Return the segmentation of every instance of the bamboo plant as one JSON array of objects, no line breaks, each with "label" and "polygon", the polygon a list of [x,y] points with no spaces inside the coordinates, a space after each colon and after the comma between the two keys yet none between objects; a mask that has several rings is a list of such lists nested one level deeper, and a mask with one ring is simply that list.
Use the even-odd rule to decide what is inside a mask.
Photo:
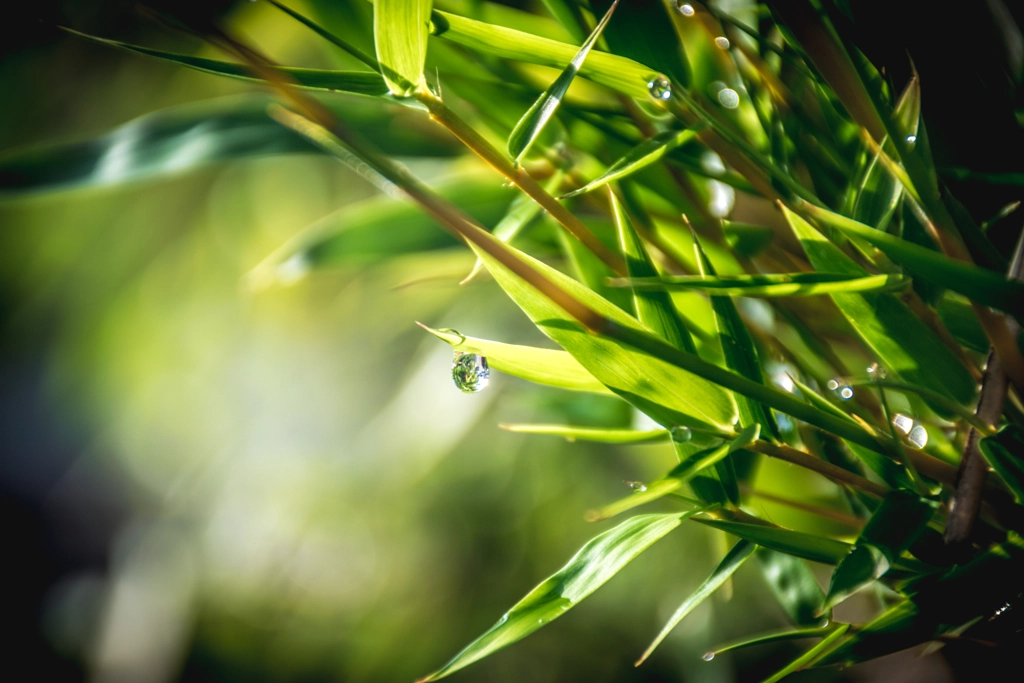
[{"label": "bamboo plant", "polygon": [[[180,169],[181,160],[165,152],[201,125],[238,132],[231,143],[198,146],[188,165],[250,155],[315,149],[351,166],[393,199],[392,212],[338,229],[336,221],[314,225],[254,267],[250,283],[261,287],[344,262],[368,247],[378,257],[461,244],[478,258],[464,286],[490,276],[560,351],[474,338],[471,330],[422,327],[455,351],[453,377],[462,390],[480,391],[493,370],[558,389],[619,397],[651,420],[645,429],[553,424],[505,425],[516,432],[613,443],[671,442],[679,463],[660,477],[586,514],[594,521],[618,518],[425,681],[441,679],[527,636],[572,608],[683,522],[709,526],[731,546],[709,577],[678,608],[636,663],[640,665],[675,627],[753,557],[792,623],[791,630],[755,635],[717,651],[787,639],[810,642],[805,653],[767,680],[774,681],[802,668],[853,664],[928,642],[965,638],[1007,641],[1020,624],[1006,615],[1018,602],[1024,568],[1024,361],[1017,341],[1024,305],[1021,250],[1003,254],[949,192],[935,166],[922,113],[925,86],[916,78],[893,84],[864,56],[840,1],[770,0],[728,14],[713,4],[667,0],[544,0],[528,12],[484,2],[393,0],[351,4],[352,16],[370,20],[330,28],[280,0],[280,21],[297,21],[346,55],[352,70],[320,70],[276,65],[225,27],[183,25],[222,51],[222,58],[176,54],[79,33],[85,39],[221,76],[248,81],[276,97],[156,113],[131,125],[135,155],[114,173],[102,173],[104,154],[125,137],[122,130],[88,143],[54,146],[3,160],[6,191],[28,191],[58,184],[103,184]],[[758,464],[769,457],[819,474],[842,492],[843,507],[809,509],[850,520],[855,532],[839,538],[784,528],[754,514],[749,505]],[[477,157],[493,172],[432,190],[395,160],[442,147],[445,155]],[[831,610],[856,592],[882,586],[883,612],[868,623],[839,623]],[[378,101],[380,116],[433,122],[420,133],[382,126],[347,105],[356,97]],[[827,587],[819,587],[805,560],[834,566]],[[637,509],[660,499],[671,512],[645,513]],[[412,203],[431,220],[414,221],[402,207]],[[784,503],[810,507],[798,489]],[[479,205],[501,202],[501,212],[480,212]]]}]

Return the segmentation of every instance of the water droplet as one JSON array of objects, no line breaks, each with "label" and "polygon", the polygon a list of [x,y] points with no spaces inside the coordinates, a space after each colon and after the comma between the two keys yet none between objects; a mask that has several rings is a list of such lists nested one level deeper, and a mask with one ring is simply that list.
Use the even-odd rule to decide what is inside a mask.
[{"label": "water droplet", "polygon": [[843,400],[848,400],[852,398],[854,394],[854,389],[846,384],[838,389],[838,393],[839,397]]},{"label": "water droplet", "polygon": [[909,417],[901,413],[896,413],[892,419],[892,423],[896,430],[905,435],[910,434],[913,427],[913,420]]},{"label": "water droplet", "polygon": [[701,658],[705,661],[711,661],[713,660],[715,656],[715,652],[711,651],[705,653]]},{"label": "water droplet", "polygon": [[678,11],[685,16],[689,17],[694,15],[695,11],[693,7],[690,3],[685,2],[681,2],[677,4]]},{"label": "water droplet", "polygon": [[721,36],[715,37],[715,42],[716,46],[723,50],[727,50],[730,46],[730,42],[727,37]]},{"label": "water droplet", "polygon": [[907,437],[908,441],[914,446],[919,449],[923,449],[928,443],[928,434],[924,427],[920,425],[915,425]]},{"label": "water droplet", "polygon": [[660,75],[655,75],[647,84],[648,90],[655,99],[664,100],[669,100],[672,96],[672,86],[668,79]]},{"label": "water droplet", "polygon": [[839,388],[840,384],[836,379],[829,379],[826,384],[827,388],[834,391]]},{"label": "water droplet", "polygon": [[867,373],[874,379],[885,379],[887,375],[886,370],[881,366],[876,363],[867,368]]},{"label": "water droplet", "polygon": [[635,492],[641,493],[646,491],[648,489],[644,483],[636,481],[629,481],[627,480],[623,482],[628,486]]},{"label": "water droplet", "polygon": [[676,443],[686,443],[692,439],[692,432],[690,428],[680,425],[675,425],[670,430],[671,440]]},{"label": "water droplet", "polygon": [[818,627],[821,628],[826,628],[830,623],[829,619],[823,619],[822,621],[818,623]]},{"label": "water droplet", "polygon": [[489,383],[490,372],[486,357],[475,354],[456,352],[452,366],[452,379],[456,386],[465,393],[476,393],[483,390]]},{"label": "water droplet", "polygon": [[730,88],[725,88],[718,92],[718,102],[724,107],[728,109],[736,109],[739,105],[740,99],[738,93],[734,90]]},{"label": "water droplet", "polygon": [[906,138],[906,142],[912,149],[914,145],[915,145],[917,137],[916,135],[908,135]]}]

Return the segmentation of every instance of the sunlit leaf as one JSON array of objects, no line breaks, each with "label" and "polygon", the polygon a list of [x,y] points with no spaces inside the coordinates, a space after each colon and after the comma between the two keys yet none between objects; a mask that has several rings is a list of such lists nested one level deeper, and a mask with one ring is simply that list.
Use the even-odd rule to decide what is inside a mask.
[{"label": "sunlit leaf", "polygon": [[626,177],[654,163],[659,160],[672,150],[693,138],[696,134],[695,130],[690,129],[681,131],[669,131],[657,135],[643,142],[614,163],[601,175],[585,185],[562,196],[563,199],[581,195],[603,186],[612,181]]},{"label": "sunlit leaf", "polygon": [[374,33],[377,57],[390,92],[398,96],[409,96],[424,80],[423,72],[426,55],[433,0],[374,0]]},{"label": "sunlit leaf", "polygon": [[613,280],[613,286],[630,286],[638,290],[697,290],[718,296],[776,297],[821,295],[839,292],[891,292],[906,290],[911,284],[910,278],[900,275],[876,275],[862,277],[817,272],[785,274],[706,276],[666,276],[655,278],[634,278],[627,280]]},{"label": "sunlit leaf", "polygon": [[741,540],[730,550],[709,577],[680,605],[654,640],[648,647],[636,663],[638,665],[648,658],[654,650],[681,621],[732,576],[735,572],[750,556],[756,548],[755,544],[745,540]]},{"label": "sunlit leaf", "polygon": [[523,157],[557,110],[562,100],[594,45],[614,13],[618,0],[615,0],[569,64],[547,90],[545,90],[519,121],[513,130],[508,141],[508,154],[517,161]]},{"label": "sunlit leaf", "polygon": [[438,671],[423,679],[421,683],[442,678],[527,636],[560,616],[580,602],[607,581],[638,555],[678,526],[687,518],[700,510],[681,513],[636,516],[592,539],[561,569],[543,582],[515,605],[489,630],[464,649]]},{"label": "sunlit leaf", "polygon": [[[840,310],[887,371],[901,376],[908,381],[949,396],[966,405],[975,397],[976,389],[973,378],[964,366],[912,312],[905,304],[890,293],[837,293],[831,295]],[[801,217],[784,208],[785,215],[815,269],[861,277],[868,274]],[[868,229],[872,234],[881,235],[885,233]]]},{"label": "sunlit leaf", "polygon": [[849,624],[841,624],[820,642],[779,671],[765,679],[763,683],[775,683],[810,664],[827,653],[845,634],[849,628]]},{"label": "sunlit leaf", "polygon": [[610,392],[581,366],[570,354],[560,351],[508,344],[469,337],[450,330],[437,330],[423,326],[429,332],[451,345],[454,351],[479,354],[486,357],[491,368],[533,382],[570,390],[606,394]]},{"label": "sunlit leaf", "polygon": [[645,430],[594,428],[569,425],[545,424],[501,424],[501,428],[512,432],[558,436],[564,438],[568,441],[589,441],[607,443],[644,443],[666,441],[669,437],[669,432],[663,429]]}]

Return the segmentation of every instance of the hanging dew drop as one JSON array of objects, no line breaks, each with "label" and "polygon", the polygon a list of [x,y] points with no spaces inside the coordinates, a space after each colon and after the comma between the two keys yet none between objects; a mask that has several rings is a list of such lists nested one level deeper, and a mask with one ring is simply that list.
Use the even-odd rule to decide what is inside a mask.
[{"label": "hanging dew drop", "polygon": [[914,446],[919,449],[924,448],[928,442],[928,434],[924,427],[920,425],[916,425],[911,430],[907,437],[908,441]]},{"label": "hanging dew drop", "polygon": [[678,11],[683,15],[687,17],[692,17],[695,13],[694,7],[689,3],[688,2],[677,3]]},{"label": "hanging dew drop", "polygon": [[664,101],[669,100],[672,96],[672,86],[668,79],[660,75],[654,76],[646,85],[651,95],[656,99]]},{"label": "hanging dew drop", "polygon": [[673,442],[678,443],[684,443],[689,442],[692,438],[692,432],[690,428],[682,425],[675,425],[670,430],[670,435]]},{"label": "hanging dew drop", "polygon": [[867,368],[867,372],[871,377],[873,379],[885,379],[887,375],[885,369],[876,363],[871,366]]},{"label": "hanging dew drop", "polygon": [[739,105],[740,99],[738,93],[734,90],[730,88],[725,88],[718,92],[718,102],[724,107],[728,109],[736,109]]},{"label": "hanging dew drop", "polygon": [[624,481],[625,484],[631,488],[633,492],[642,493],[648,489],[644,483],[636,481]]},{"label": "hanging dew drop", "polygon": [[717,47],[723,50],[729,49],[730,45],[729,39],[723,36],[717,36],[714,41]]},{"label": "hanging dew drop", "polygon": [[708,662],[713,660],[715,656],[715,652],[711,651],[705,653],[702,657],[703,660]]},{"label": "hanging dew drop", "polygon": [[452,378],[455,385],[465,393],[476,393],[482,391],[489,383],[490,372],[486,357],[476,354],[456,352],[452,366]]}]

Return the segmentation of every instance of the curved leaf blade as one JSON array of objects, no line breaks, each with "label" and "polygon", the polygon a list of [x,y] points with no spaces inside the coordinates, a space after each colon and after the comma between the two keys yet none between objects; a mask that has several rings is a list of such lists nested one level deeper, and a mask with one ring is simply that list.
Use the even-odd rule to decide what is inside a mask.
[{"label": "curved leaf blade", "polygon": [[801,626],[819,626],[822,619],[821,613],[825,595],[810,569],[803,560],[792,555],[765,547],[760,547],[757,553],[763,576],[777,600],[794,624]]},{"label": "curved leaf blade", "polygon": [[698,132],[695,128],[681,131],[667,131],[645,140],[615,162],[601,175],[583,186],[561,196],[561,200],[581,195],[603,186],[610,182],[624,178],[656,162],[673,150],[694,138]]},{"label": "curved leaf blade", "polygon": [[753,542],[760,546],[797,557],[826,564],[838,564],[848,553],[852,545],[832,539],[774,526],[699,517],[694,520]]},{"label": "curved leaf blade", "polygon": [[596,590],[638,555],[678,526],[687,518],[700,510],[681,513],[636,516],[592,539],[560,570],[541,583],[508,611],[499,622],[469,645],[438,671],[422,679],[418,683],[438,680],[523,638],[562,615]]},{"label": "curved leaf blade", "polygon": [[544,91],[517,123],[509,138],[507,146],[509,155],[518,162],[527,152],[557,110],[562,100],[591,50],[611,18],[620,0],[615,0],[593,31],[570,62],[548,89]]},{"label": "curved leaf blade", "polygon": [[1014,495],[1018,503],[1024,504],[1024,432],[1019,425],[1007,425],[995,435],[982,439],[979,443],[979,447],[985,458]]},{"label": "curved leaf blade", "polygon": [[703,276],[671,276],[652,278],[613,279],[611,286],[631,286],[636,289],[676,291],[699,290],[715,296],[780,297],[805,297],[847,292],[896,292],[905,290],[911,286],[910,278],[897,274],[884,274],[861,277],[823,273],[797,273],[793,274],[707,277]]},{"label": "curved leaf blade", "polygon": [[756,549],[756,545],[747,540],[740,540],[727,554],[708,578],[685,600],[671,617],[661,631],[637,661],[634,665],[638,666],[644,662],[671,631],[691,612],[731,577],[734,572],[745,562]]}]

